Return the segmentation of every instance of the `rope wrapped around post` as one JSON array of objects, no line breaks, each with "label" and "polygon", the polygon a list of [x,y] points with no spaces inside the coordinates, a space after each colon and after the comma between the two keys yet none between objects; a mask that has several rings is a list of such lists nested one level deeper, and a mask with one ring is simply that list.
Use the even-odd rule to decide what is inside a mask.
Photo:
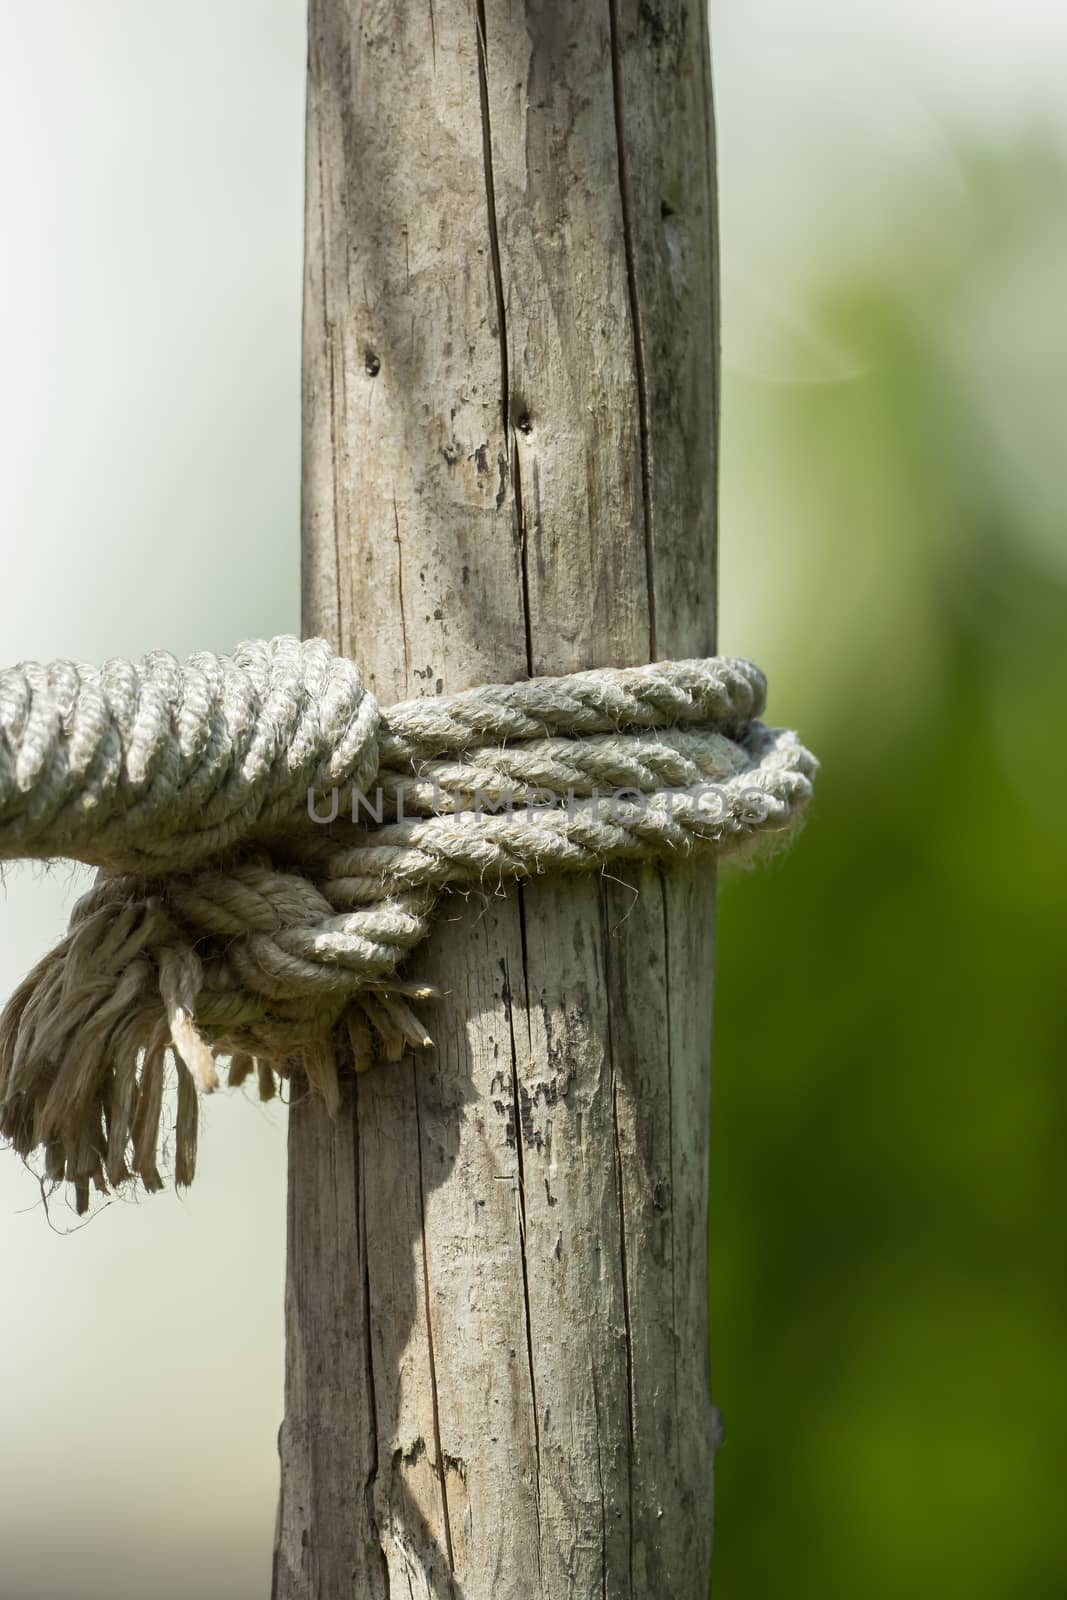
[{"label": "rope wrapped around post", "polygon": [[69,857],[98,867],[96,884],[74,907],[67,936],[26,977],[0,1016],[0,1132],[24,1157],[42,1149],[47,1179],[72,1183],[80,1212],[91,1194],[139,1181],[158,1190],[166,1078],[177,1075],[177,1108],[171,1154],[177,1184],[194,1176],[199,1093],[217,1088],[220,1057],[233,1085],[255,1074],[264,1099],[297,1067],[332,1111],[340,1099],[338,1072],[432,1042],[412,1004],[432,994],[399,974],[406,955],[426,936],[442,893],[483,889],[550,871],[596,871],[612,860],[678,857],[694,851],[737,857],[794,831],[810,798],[816,762],[791,732],[764,727],[765,680],[754,665],[726,657],[577,673],[379,707],[350,661],[337,657],[323,640],[243,643],[230,657],[199,653],[182,664],[164,652],[93,668],[62,661],[0,671],[0,859]]}]

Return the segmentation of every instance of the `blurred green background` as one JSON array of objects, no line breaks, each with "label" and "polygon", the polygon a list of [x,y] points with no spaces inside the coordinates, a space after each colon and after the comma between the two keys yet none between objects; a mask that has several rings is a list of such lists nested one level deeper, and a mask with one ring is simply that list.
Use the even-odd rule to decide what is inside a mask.
[{"label": "blurred green background", "polygon": [[[1024,136],[1002,145],[956,144],[957,203],[951,230],[903,224],[892,245],[817,262],[796,301],[840,375],[770,383],[731,373],[725,395],[723,643],[754,652],[769,670],[775,706],[801,727],[824,763],[809,828],[791,855],[768,870],[727,877],[721,897],[710,1242],[715,1390],[727,1431],[718,1463],[714,1600],[848,1596],[1057,1600],[1067,1594],[1067,1524],[1063,1511],[1067,1430],[1064,1136],[1067,1131],[1067,747],[1067,347],[1062,283],[1067,254],[1067,165],[1045,138]],[[732,623],[735,583],[775,590],[779,603],[741,635]],[[760,541],[764,577],[732,545],[743,528]],[[918,198],[930,177],[921,167],[904,176]],[[782,369],[796,357],[783,331]]]},{"label": "blurred green background", "polygon": [[[1064,1208],[1067,762],[1059,718],[1067,693],[1067,13],[1041,0],[906,0],[712,0],[721,179],[724,330],[721,643],[768,668],[772,718],[799,728],[824,762],[809,828],[789,857],[723,883],[718,967],[711,1226],[713,1368],[727,1438],[718,1460],[714,1600],[1061,1599],[1067,1595]],[[57,0],[49,7],[0,6],[0,202],[15,245],[0,254],[0,525],[5,533],[0,658],[131,655],[161,644],[179,653],[297,626],[304,0]],[[0,1282],[19,1315],[0,1316],[0,1600],[259,1600],[267,1592],[281,1408],[284,1116],[220,1096],[206,1116],[201,1174],[186,1198],[113,1212],[71,1238],[46,1229],[36,1188],[16,1162],[0,1162]],[[6,993],[64,929],[75,882],[14,869],[1,887],[0,988]]]}]

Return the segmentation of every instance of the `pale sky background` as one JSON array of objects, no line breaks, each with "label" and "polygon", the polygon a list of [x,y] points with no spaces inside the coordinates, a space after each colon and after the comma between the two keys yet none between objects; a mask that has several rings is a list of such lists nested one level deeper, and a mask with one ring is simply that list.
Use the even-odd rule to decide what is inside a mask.
[{"label": "pale sky background", "polygon": [[[0,196],[6,245],[0,253],[0,658],[130,655],[161,645],[180,653],[298,627],[299,342],[304,41],[303,0],[55,0],[45,8],[0,0]],[[190,1194],[113,1205],[82,1228],[56,1199],[49,1228],[34,1181],[10,1154],[0,1155],[0,1551],[0,1600],[262,1600],[268,1591],[281,1401],[285,1114],[221,1095],[208,1106],[199,1177]],[[803,322],[806,266],[828,250],[875,252],[899,224],[951,231],[969,199],[953,152],[968,129],[1000,142],[1037,128],[1067,133],[1067,9],[1033,0],[894,0],[712,0],[720,146],[727,365],[757,382],[835,381],[840,356]],[[77,875],[18,868],[0,889],[0,989],[6,995],[64,927]],[[775,575],[746,566],[745,540],[726,527],[723,564],[728,644]],[[767,330],[796,324],[796,345],[787,354]],[[902,167],[922,175],[902,187]]]}]

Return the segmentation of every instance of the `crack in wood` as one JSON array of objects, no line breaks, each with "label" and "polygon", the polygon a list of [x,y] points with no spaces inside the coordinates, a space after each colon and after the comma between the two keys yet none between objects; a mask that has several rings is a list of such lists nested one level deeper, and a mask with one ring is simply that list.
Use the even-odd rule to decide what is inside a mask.
[{"label": "crack in wood", "polygon": [[[628,1574],[629,1594],[633,1596],[634,1560],[634,1457],[636,1448],[633,1332],[630,1303],[623,1151],[621,1146],[618,1100],[618,1080],[612,1012],[615,994],[621,992],[612,981],[612,975],[606,970],[608,1004],[605,1009],[605,1041],[611,1092],[611,1127],[619,1232],[620,1284],[622,1301],[626,1375],[627,1422],[630,1447],[626,1459],[628,1502]],[[599,897],[603,945],[606,963],[610,963],[611,944],[607,923],[606,892],[601,886]]]},{"label": "crack in wood", "polygon": [[608,0],[612,90],[617,156],[617,166],[628,299],[633,349],[635,385],[637,394],[642,494],[642,508],[646,571],[649,637],[649,661],[658,659],[653,508],[652,504],[649,413],[643,332],[637,271],[624,106],[622,48],[619,15],[619,0]]},{"label": "crack in wood", "polygon": [[[666,1066],[669,1190],[669,1225],[672,1327],[676,1329],[678,1325],[675,1228],[674,1117],[673,1079],[674,1069],[672,1033],[670,926],[666,874],[661,866],[657,870],[662,912],[664,968]],[[673,1396],[676,1409],[678,1402],[678,1353],[676,1337],[672,1346],[673,1376]]]},{"label": "crack in wood", "polygon": [[411,670],[410,647],[405,606],[403,572],[403,550],[395,485],[392,494],[392,503],[397,560],[397,591],[405,677],[410,678]]},{"label": "crack in wood", "polygon": [[370,1531],[377,1546],[383,1593],[387,1595],[389,1590],[388,1560],[375,1514],[374,1491],[379,1471],[381,1441],[377,1390],[375,1380],[373,1342],[374,1332],[371,1319],[371,1287],[364,1170],[360,1146],[360,1122],[358,1106],[358,1086],[354,1086],[352,1128],[355,1174],[355,1203],[358,1220],[358,1233],[363,1269],[362,1285],[367,1394],[370,1408],[371,1451],[364,1480],[363,1492]]},{"label": "crack in wood", "polygon": [[[511,1083],[516,1134],[515,1144],[517,1168],[516,1178],[517,1209],[527,1363],[530,1389],[535,1459],[535,1508],[537,1524],[537,1552],[539,1585],[542,1578],[541,1435],[534,1352],[527,1236],[526,1184],[524,1150],[525,1139],[520,1102],[520,1087],[513,1001],[505,963],[506,987],[506,1005],[511,1057]],[[520,894],[518,910],[523,959],[524,985],[528,982],[525,945],[524,910]]]},{"label": "crack in wood", "polygon": [[425,1188],[422,1148],[421,1114],[419,1104],[418,1070],[412,1062],[413,1099],[417,1147],[418,1184],[421,1221],[420,1235],[428,1360],[433,1421],[435,1454],[434,1469],[439,1482],[443,1523],[449,1571],[454,1577],[456,1568],[450,1519],[447,1483],[441,1439],[440,1408],[432,1320],[429,1263],[427,1242]]},{"label": "crack in wood", "polygon": [[497,318],[501,374],[501,420],[506,436],[510,427],[510,386],[505,294],[500,252],[494,172],[488,70],[488,54],[485,0],[476,0],[475,12],[479,92],[491,270]]}]

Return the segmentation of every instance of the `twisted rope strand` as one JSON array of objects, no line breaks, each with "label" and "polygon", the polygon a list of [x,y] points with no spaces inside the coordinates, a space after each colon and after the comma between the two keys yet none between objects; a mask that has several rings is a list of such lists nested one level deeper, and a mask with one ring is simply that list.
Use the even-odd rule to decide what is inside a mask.
[{"label": "twisted rope strand", "polygon": [[334,656],[324,641],[281,638],[241,645],[230,658],[198,653],[181,666],[165,652],[153,652],[137,664],[112,660],[99,669],[69,663],[25,664],[0,672],[0,859],[64,855],[109,869],[178,870],[222,854],[231,844],[276,825],[304,807],[306,791],[344,781],[367,784],[377,771],[378,708],[352,663]]},{"label": "twisted rope strand", "polygon": [[428,934],[440,896],[452,887],[497,891],[504,882],[550,871],[599,871],[611,860],[742,854],[795,829],[810,798],[816,763],[792,733],[763,727],[764,677],[749,663],[722,658],[581,673],[407,702],[382,712],[352,666],[322,642],[282,638],[242,645],[228,658],[199,653],[182,665],[160,651],[133,663],[25,665],[0,673],[0,860],[65,855],[99,866],[96,886],[75,906],[67,935],[21,984],[0,1018],[0,1131],[24,1156],[41,1147],[47,1177],[72,1182],[80,1210],[91,1193],[137,1180],[157,1190],[166,1077],[177,1075],[177,1111],[172,1150],[175,1181],[189,1183],[196,1168],[197,1094],[217,1087],[219,1057],[228,1057],[231,1085],[255,1075],[264,1098],[296,1064],[331,1108],[339,1102],[338,1067],[430,1043],[409,1001],[430,993],[397,977],[404,959]]}]

